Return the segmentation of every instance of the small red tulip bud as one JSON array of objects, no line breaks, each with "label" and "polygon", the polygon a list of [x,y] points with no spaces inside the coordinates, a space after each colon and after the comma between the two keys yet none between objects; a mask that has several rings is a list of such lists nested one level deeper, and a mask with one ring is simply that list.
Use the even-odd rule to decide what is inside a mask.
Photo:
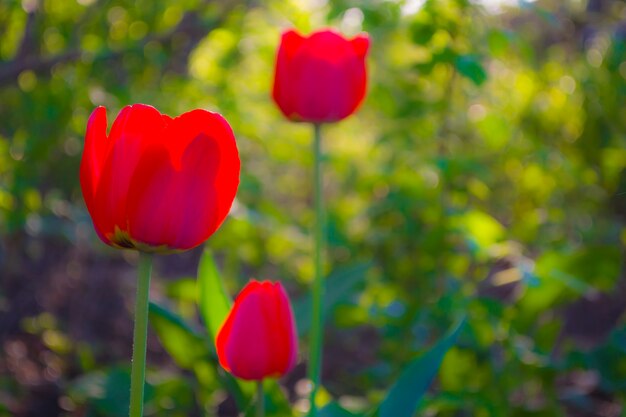
[{"label": "small red tulip bud", "polygon": [[279,282],[273,283],[269,281],[260,282],[253,280],[245,286],[236,299],[232,309],[218,333],[216,344],[219,361],[223,368],[237,377],[246,380],[261,380],[268,377],[280,377],[289,372],[296,364],[298,352],[297,335],[293,313],[287,293]]}]

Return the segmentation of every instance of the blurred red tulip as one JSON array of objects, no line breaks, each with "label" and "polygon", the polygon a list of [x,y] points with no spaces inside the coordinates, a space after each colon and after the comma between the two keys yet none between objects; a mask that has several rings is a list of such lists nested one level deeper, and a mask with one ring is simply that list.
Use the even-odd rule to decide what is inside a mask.
[{"label": "blurred red tulip", "polygon": [[305,38],[293,30],[283,33],[277,56],[273,92],[273,98],[286,117],[292,120],[316,123],[333,122],[344,119],[353,113],[365,97],[367,78],[365,59],[369,46],[369,38],[365,35],[360,35],[350,40],[333,31],[327,30],[318,31]]},{"label": "blurred red tulip", "polygon": [[239,184],[240,161],[232,129],[221,115],[197,109],[172,119],[148,105],[136,104],[122,109],[107,136],[106,108],[102,107],[95,109],[88,122],[80,172],[80,178],[84,198],[98,235],[105,243],[116,247],[137,249],[148,252],[174,252],[193,248],[208,239],[222,223],[230,210]]},{"label": "blurred red tulip", "polygon": [[260,282],[252,280],[239,294],[226,320],[217,335],[217,352],[221,366],[237,377],[246,380],[261,380],[267,377],[279,377],[290,371],[296,363],[298,351],[297,336],[293,313],[287,293],[279,282],[273,283],[266,281]]}]

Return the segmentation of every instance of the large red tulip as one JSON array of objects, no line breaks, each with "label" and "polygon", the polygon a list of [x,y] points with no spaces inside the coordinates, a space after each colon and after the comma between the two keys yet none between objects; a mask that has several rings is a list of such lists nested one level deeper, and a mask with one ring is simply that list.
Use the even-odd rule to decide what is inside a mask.
[{"label": "large red tulip", "polygon": [[239,294],[226,320],[218,333],[216,344],[218,357],[222,367],[237,377],[246,380],[261,380],[267,377],[279,377],[290,371],[296,363],[298,351],[297,336],[294,318],[290,302],[286,292],[279,282],[273,283],[266,281],[260,282],[252,280]]},{"label": "large red tulip", "polygon": [[277,56],[274,81],[273,98],[285,116],[292,120],[316,123],[334,122],[346,118],[354,112],[365,97],[367,78],[365,59],[369,46],[369,38],[365,35],[360,35],[350,40],[331,30],[322,30],[305,37],[293,30],[283,33]]},{"label": "large red tulip", "polygon": [[137,104],[121,109],[108,135],[105,107],[96,108],[89,119],[80,171],[80,178],[84,198],[98,235],[105,243],[116,247],[137,249],[149,252],[174,252],[193,248],[208,239],[222,223],[230,210],[239,184],[240,161],[233,132],[226,120],[218,114],[203,110],[194,110],[172,118],[147,105]]}]

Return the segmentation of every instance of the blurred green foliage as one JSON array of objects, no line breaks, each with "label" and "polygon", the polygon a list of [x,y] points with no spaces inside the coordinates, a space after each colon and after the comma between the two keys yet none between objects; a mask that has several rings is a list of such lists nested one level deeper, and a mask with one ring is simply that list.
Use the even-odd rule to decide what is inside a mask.
[{"label": "blurred green foliage", "polygon": [[[87,118],[95,106],[106,105],[110,122],[123,105],[144,101],[173,116],[198,106],[221,112],[233,126],[242,158],[242,182],[232,214],[208,244],[218,258],[228,292],[234,295],[249,277],[283,279],[296,301],[296,310],[306,311],[306,285],[312,279],[311,240],[311,126],[286,122],[270,99],[274,57],[281,30],[293,26],[304,32],[330,25],[350,35],[366,30],[371,36],[369,95],[356,117],[324,128],[326,202],[329,206],[329,269],[338,281],[329,280],[325,388],[319,402],[328,404],[324,416],[351,415],[381,402],[405,367],[442,338],[460,315],[468,317],[456,343],[444,357],[436,385],[420,405],[419,415],[458,416],[620,416],[626,396],[626,274],[624,267],[626,187],[626,8],[620,0],[540,0],[507,7],[506,2],[454,0],[225,1],[1,0],[0,7],[0,230],[5,248],[28,239],[60,238],[104,256],[82,201],[77,174]],[[232,382],[219,371],[197,314],[195,280],[184,277],[161,287],[168,308],[153,306],[151,320],[177,367],[150,370],[147,415],[214,415]],[[94,363],[88,346],[74,345],[54,317],[42,315],[23,322],[24,329],[60,358],[77,362],[84,375],[63,375],[58,415],[117,416],[114,405],[128,379],[127,368]],[[0,416],[8,415],[21,389],[10,373],[0,374]],[[297,411],[307,408],[296,383],[289,395]]]}]

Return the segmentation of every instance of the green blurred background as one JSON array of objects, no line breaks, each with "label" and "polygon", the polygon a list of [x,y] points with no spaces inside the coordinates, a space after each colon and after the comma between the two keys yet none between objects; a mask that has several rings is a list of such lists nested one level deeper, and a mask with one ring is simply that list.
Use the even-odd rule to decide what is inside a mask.
[{"label": "green blurred background", "polygon": [[[374,0],[355,1],[293,0],[248,1],[0,0],[0,416],[125,416],[131,340],[136,254],[107,248],[96,237],[82,199],[77,173],[87,118],[95,106],[106,105],[110,124],[121,107],[134,102],[150,103],[171,116],[199,107],[221,112],[234,128],[242,161],[241,185],[231,216],[208,242],[231,295],[251,277],[282,280],[295,301],[299,324],[307,326],[306,288],[312,277],[311,126],[286,122],[270,99],[274,60],[281,30],[294,26],[305,33],[329,25],[350,36],[365,30],[371,35],[369,95],[356,116],[324,128],[325,194],[328,205],[329,269],[323,403],[333,398],[355,413],[379,402],[405,365],[439,339],[459,316],[468,317],[456,343],[445,355],[439,375],[416,414],[422,416],[626,416],[626,271],[624,263],[626,203],[626,4],[619,0],[466,1]],[[237,415],[213,362],[196,361],[189,338],[204,328],[197,314],[195,277],[202,249],[158,259],[151,296],[156,304],[149,344],[147,416],[224,416]],[[302,337],[302,363],[282,382],[297,413],[306,409],[306,337]]]}]

